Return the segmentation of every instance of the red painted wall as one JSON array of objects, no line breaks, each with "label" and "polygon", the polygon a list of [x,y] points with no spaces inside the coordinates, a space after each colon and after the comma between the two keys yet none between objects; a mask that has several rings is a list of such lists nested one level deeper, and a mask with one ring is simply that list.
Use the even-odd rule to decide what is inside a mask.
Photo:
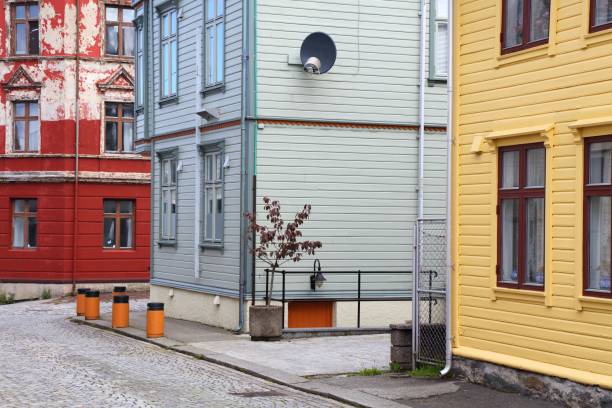
[{"label": "red painted wall", "polygon": [[[44,184],[16,183],[14,184],[0,184],[0,282],[40,282],[71,283],[73,278],[73,251],[74,183],[48,183]],[[132,282],[149,280],[149,266],[150,190],[148,185],[79,184],[78,206],[77,267],[74,277],[76,282]],[[103,199],[129,199],[135,201],[135,231],[134,248],[127,250],[111,250],[102,248],[103,234]],[[38,220],[37,249],[12,249],[10,240],[12,224],[11,215],[11,200],[16,198],[36,198],[38,202],[37,218]]]}]

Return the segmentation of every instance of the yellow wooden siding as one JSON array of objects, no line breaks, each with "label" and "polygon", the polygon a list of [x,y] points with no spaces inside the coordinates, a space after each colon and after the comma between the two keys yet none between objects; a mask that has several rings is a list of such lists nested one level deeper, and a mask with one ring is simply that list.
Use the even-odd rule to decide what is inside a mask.
[{"label": "yellow wooden siding", "polygon": [[[612,301],[582,297],[582,195],[583,137],[612,133],[612,126],[591,126],[582,135],[570,127],[580,120],[612,115],[612,30],[588,35],[588,0],[551,0],[551,41],[546,45],[504,56],[499,56],[499,40],[501,0],[457,0],[455,6],[455,112],[454,179],[455,192],[453,256],[456,270],[454,314],[456,318],[454,346],[456,354],[474,357],[474,350],[481,350],[489,360],[612,388]],[[497,262],[497,147],[534,141],[553,142],[547,149],[546,224],[546,289],[544,293],[495,288],[495,269]],[[550,140],[538,134],[505,137],[489,143],[486,135],[496,132],[545,125],[554,125]],[[485,138],[481,152],[474,152],[474,138]]]}]

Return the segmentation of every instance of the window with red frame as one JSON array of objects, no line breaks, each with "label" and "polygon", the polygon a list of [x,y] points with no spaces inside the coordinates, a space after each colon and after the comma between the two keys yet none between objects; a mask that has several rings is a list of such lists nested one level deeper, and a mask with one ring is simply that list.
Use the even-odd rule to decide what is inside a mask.
[{"label": "window with red frame", "polygon": [[12,248],[26,249],[31,248],[35,248],[37,245],[37,199],[14,199],[12,203]]},{"label": "window with red frame", "polygon": [[584,294],[593,296],[612,297],[611,286],[611,255],[612,219],[612,137],[589,139],[585,144],[585,176],[584,199]]},{"label": "window with red frame", "polygon": [[590,31],[592,32],[599,31],[607,29],[612,28],[612,0],[590,0]]},{"label": "window with red frame", "polygon": [[503,13],[502,24],[502,31],[500,39],[502,46],[502,53],[507,53],[546,43],[548,42],[549,34],[550,8],[550,0],[502,0]]},{"label": "window with red frame", "polygon": [[543,144],[529,144],[499,148],[498,229],[498,261],[497,270],[498,286],[524,289],[543,290],[545,271],[544,239],[545,229],[545,150]]}]

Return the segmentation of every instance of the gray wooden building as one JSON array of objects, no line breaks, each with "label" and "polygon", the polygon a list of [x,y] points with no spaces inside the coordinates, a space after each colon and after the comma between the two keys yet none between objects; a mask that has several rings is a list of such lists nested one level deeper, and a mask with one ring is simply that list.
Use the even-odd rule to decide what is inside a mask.
[{"label": "gray wooden building", "polygon": [[[327,280],[321,288],[312,291],[307,274],[287,279],[287,296],[293,300],[293,313],[304,313],[316,298],[312,314],[329,313],[333,326],[355,326],[355,302],[341,300],[355,297],[356,275],[332,275],[331,271],[382,271],[363,278],[364,296],[402,300],[369,302],[362,307],[362,325],[378,326],[410,319],[410,286],[412,263],[413,226],[416,218],[443,218],[446,211],[447,6],[445,0],[425,1],[425,20],[420,20],[420,0],[332,0],[318,3],[287,0],[135,0],[137,34],[136,103],[137,149],[150,152],[152,163],[151,299],[165,302],[167,315],[238,330],[246,330],[248,306],[254,285],[258,301],[263,295],[264,270],[250,257],[244,217],[264,195],[280,200],[288,217],[305,203],[313,205],[312,218],[306,223],[305,236],[323,242],[323,249],[317,254]],[[313,32],[324,32],[334,40],[338,56],[331,71],[321,75],[306,73],[299,54],[303,40]],[[289,268],[306,272],[312,269],[312,258]],[[392,276],[384,271],[407,272]],[[291,321],[291,303],[286,316]]]}]

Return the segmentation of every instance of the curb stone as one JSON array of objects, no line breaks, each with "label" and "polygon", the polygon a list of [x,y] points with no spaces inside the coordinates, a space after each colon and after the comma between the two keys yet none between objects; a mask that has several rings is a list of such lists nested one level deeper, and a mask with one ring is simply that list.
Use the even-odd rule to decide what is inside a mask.
[{"label": "curb stone", "polygon": [[74,323],[112,332],[127,337],[154,345],[164,349],[174,351],[200,360],[230,368],[243,373],[294,389],[299,391],[316,395],[330,399],[359,408],[411,408],[408,406],[401,404],[356,390],[349,390],[300,377],[286,372],[237,359],[215,352],[206,352],[206,350],[171,340],[165,337],[152,339],[147,338],[144,331],[130,327],[123,329],[113,329],[110,323],[102,320],[94,321],[88,321],[81,317],[72,317],[67,319]]}]

